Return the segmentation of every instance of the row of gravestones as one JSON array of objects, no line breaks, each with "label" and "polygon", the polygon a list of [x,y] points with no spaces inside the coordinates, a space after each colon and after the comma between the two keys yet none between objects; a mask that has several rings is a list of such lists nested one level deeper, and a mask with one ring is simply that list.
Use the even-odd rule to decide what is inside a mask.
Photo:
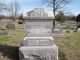
[{"label": "row of gravestones", "polygon": [[12,23],[9,23],[5,24],[5,28],[4,25],[1,25],[0,31],[1,29],[0,34],[1,35],[9,35],[9,32],[7,31],[15,29],[15,25]]},{"label": "row of gravestones", "polygon": [[0,35],[9,35],[9,31],[11,30],[15,30],[17,28],[24,29],[24,24],[19,24],[15,22],[8,22],[4,24],[2,23],[0,26],[0,30],[3,32],[0,32]]},{"label": "row of gravestones", "polygon": [[9,22],[3,25],[2,23],[3,27],[2,25],[0,29],[2,32],[0,32],[0,35],[10,35],[9,31],[10,33],[10,30],[15,30],[15,24],[13,22]]},{"label": "row of gravestones", "polygon": [[[27,33],[27,36],[35,36],[35,35],[38,36],[39,35],[39,36],[43,36],[43,34],[39,34],[39,33],[43,33],[44,32],[45,36],[50,36],[52,32],[51,31],[52,30],[52,25],[51,25],[52,23],[49,21],[45,23],[44,22],[39,22],[38,21],[34,23],[34,22],[32,22],[30,23],[30,21],[28,21],[28,23],[26,23],[27,24],[26,27],[28,27],[26,28],[28,33]],[[15,29],[15,24],[14,23],[7,23],[5,27],[7,30],[10,30],[13,29],[14,30]],[[62,29],[57,28],[57,29],[54,29],[54,32],[53,33],[54,35],[63,35],[63,32]],[[77,32],[80,32],[80,25],[77,25],[77,27],[76,30]],[[0,32],[0,35],[7,35],[8,33],[4,31],[4,32]],[[71,29],[70,26],[68,26],[66,28],[68,32]],[[43,28],[40,30],[39,28]],[[31,29],[31,28],[34,28],[34,29]],[[35,31],[37,32],[35,33]],[[46,34],[46,32],[48,33]],[[36,34],[34,35],[34,33]],[[40,32],[38,33],[38,32]],[[41,25],[40,24],[41,24]],[[40,25],[40,26],[39,26]],[[27,28],[28,28],[28,29]]]},{"label": "row of gravestones", "polygon": [[[52,23],[49,21],[48,20],[45,24],[43,20],[43,22],[37,22],[39,21],[36,22],[35,20],[35,23],[31,21],[27,21],[29,22],[25,24],[28,24],[26,26],[28,29],[33,28],[35,29],[42,28],[44,29],[45,27],[47,28],[45,29],[52,30]],[[12,23],[7,23],[5,27],[7,29],[15,29],[16,27],[16,25],[15,24],[11,22]],[[77,25],[76,31],[77,30],[79,33],[80,31],[80,25]],[[53,30],[56,32],[60,32],[59,31],[61,32],[61,29],[57,28]],[[67,28],[65,29],[72,29],[73,27],[69,25],[65,27]],[[41,24],[41,25],[40,26],[40,24]]]}]

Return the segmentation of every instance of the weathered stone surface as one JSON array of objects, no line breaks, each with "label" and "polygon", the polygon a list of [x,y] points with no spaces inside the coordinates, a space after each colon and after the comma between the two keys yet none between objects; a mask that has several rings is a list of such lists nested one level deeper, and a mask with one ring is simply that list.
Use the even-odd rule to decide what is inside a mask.
[{"label": "weathered stone surface", "polygon": [[52,21],[50,20],[29,20],[26,22],[25,23],[26,36],[31,37],[31,36],[34,37],[40,37],[43,36],[41,37],[46,36],[51,36],[52,30]]},{"label": "weathered stone surface", "polygon": [[52,20],[47,20],[43,19],[45,20],[26,20],[25,24],[26,36],[28,37],[25,37],[19,49],[19,56],[20,60],[58,60],[58,48],[55,44],[53,38],[49,36],[52,36],[52,29],[53,23],[52,25]]},{"label": "weathered stone surface", "polygon": [[58,60],[58,47],[56,46],[52,37],[25,37],[23,42],[20,48],[19,49],[19,56],[20,60]]},{"label": "weathered stone surface", "polygon": [[27,29],[27,36],[38,37],[39,37],[43,36],[41,37],[46,36],[51,36],[51,32],[52,34],[51,29],[41,28],[43,29],[37,28],[39,29]]},{"label": "weathered stone surface", "polygon": [[40,21],[35,22],[37,21],[29,21],[25,22],[26,25],[37,26],[47,26],[52,27],[52,21],[43,21],[45,20],[42,21],[38,20]]}]

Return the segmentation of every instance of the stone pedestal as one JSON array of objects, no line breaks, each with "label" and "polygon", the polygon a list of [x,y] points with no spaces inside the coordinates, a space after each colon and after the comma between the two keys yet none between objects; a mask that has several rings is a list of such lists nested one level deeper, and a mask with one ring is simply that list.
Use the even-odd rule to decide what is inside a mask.
[{"label": "stone pedestal", "polygon": [[19,56],[20,60],[58,60],[58,47],[56,46],[52,37],[25,37],[22,44],[21,45],[19,49]]}]

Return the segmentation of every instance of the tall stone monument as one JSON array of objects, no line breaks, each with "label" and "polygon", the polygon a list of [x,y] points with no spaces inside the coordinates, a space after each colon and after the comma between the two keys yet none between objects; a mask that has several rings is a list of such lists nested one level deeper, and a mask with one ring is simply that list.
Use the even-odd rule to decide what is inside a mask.
[{"label": "tall stone monument", "polygon": [[41,18],[37,17],[39,18],[35,17],[37,18],[30,17],[29,16],[25,22],[26,36],[28,36],[24,38],[22,43],[19,49],[19,59],[22,60],[58,60],[58,47],[55,45],[54,40],[51,36],[52,30],[52,18],[44,17],[39,17]]}]

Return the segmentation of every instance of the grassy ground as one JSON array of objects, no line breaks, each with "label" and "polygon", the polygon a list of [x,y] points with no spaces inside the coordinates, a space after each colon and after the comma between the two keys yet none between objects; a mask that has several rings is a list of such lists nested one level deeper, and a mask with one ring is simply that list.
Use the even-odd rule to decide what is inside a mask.
[{"label": "grassy ground", "polygon": [[0,53],[1,51],[0,56],[0,60],[18,60],[18,46],[19,46],[21,42],[24,37],[24,30],[22,29],[17,29],[15,30],[10,30],[8,31],[9,35],[1,35],[0,38]]},{"label": "grassy ground", "polygon": [[80,60],[80,33],[78,32],[75,32],[71,33],[64,34],[66,35],[62,37],[61,36],[59,37],[54,37],[55,39],[55,41],[59,48],[59,59],[62,60]]},{"label": "grassy ground", "polygon": [[[71,33],[67,33],[63,36],[60,36],[54,37],[56,45],[57,44],[59,48],[59,59],[62,60],[80,60],[80,33],[78,32],[75,32]],[[11,35],[6,36],[8,35],[1,35],[0,38],[0,53],[1,51],[0,56],[0,60],[18,60],[18,53],[19,55],[18,51],[19,53],[18,49],[21,42],[24,37],[24,29],[17,29],[15,30],[10,30],[9,33]]]},{"label": "grassy ground", "polygon": [[[80,60],[80,33],[74,32],[72,33],[67,33],[63,36],[54,37],[55,43],[58,45],[59,49],[59,60]],[[0,35],[0,60],[19,60],[18,58],[19,56],[19,52],[18,54],[19,50],[18,52],[19,48],[19,46],[24,37],[24,30],[22,29],[18,29],[14,30],[10,30],[8,31],[9,35],[8,36],[6,35]],[[3,27],[7,24],[5,23],[12,21],[8,19],[8,20],[5,19],[1,21],[1,24]],[[67,25],[72,24],[72,22],[68,22],[64,24],[60,27],[65,27],[65,25]],[[0,30],[0,32],[4,32],[4,30]],[[76,23],[73,22],[73,24],[74,24]]]}]

